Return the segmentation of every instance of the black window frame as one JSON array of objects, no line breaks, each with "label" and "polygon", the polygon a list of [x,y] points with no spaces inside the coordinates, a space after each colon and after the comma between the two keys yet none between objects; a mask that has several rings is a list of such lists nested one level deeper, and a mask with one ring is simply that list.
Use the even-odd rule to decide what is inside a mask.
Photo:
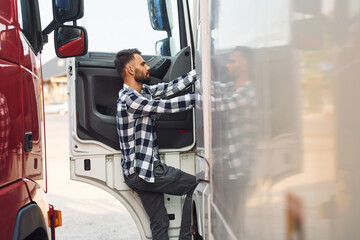
[{"label": "black window frame", "polygon": [[19,23],[21,31],[24,35],[30,47],[36,55],[41,51],[43,45],[42,38],[41,24],[39,6],[38,0],[17,0],[18,8],[18,15]]}]

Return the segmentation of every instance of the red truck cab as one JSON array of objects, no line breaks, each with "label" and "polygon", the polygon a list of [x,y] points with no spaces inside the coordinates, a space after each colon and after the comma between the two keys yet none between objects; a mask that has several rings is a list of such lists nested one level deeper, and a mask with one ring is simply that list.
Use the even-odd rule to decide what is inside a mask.
[{"label": "red truck cab", "polygon": [[[42,32],[38,0],[0,0],[0,7],[0,214],[0,233],[1,239],[55,239],[54,227],[61,225],[61,212],[54,210],[53,206],[49,205],[46,200],[47,187],[46,182],[46,162],[44,113],[42,83],[41,52],[43,45],[47,40],[47,35],[63,22],[54,21]],[[54,5],[65,2],[53,0]],[[82,12],[77,11],[76,17],[80,16]],[[77,4],[81,5],[82,1],[73,1]]]}]

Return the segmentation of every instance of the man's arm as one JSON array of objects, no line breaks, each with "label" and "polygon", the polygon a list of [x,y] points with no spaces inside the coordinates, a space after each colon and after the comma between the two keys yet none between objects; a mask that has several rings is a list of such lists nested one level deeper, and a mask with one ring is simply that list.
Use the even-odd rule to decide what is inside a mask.
[{"label": "man's arm", "polygon": [[211,97],[212,106],[212,110],[215,111],[228,111],[232,110],[237,109],[244,106],[254,105],[255,103],[255,93],[253,88],[245,87],[247,88],[244,87],[240,88],[236,91],[231,96],[227,97],[223,97],[219,98]]},{"label": "man's arm", "polygon": [[153,98],[164,98],[169,97],[185,89],[193,83],[195,82],[196,78],[196,74],[195,70],[193,70],[188,73],[180,77],[179,77],[172,81],[168,83],[160,83],[156,85],[149,86]]},{"label": "man's arm", "polygon": [[187,110],[192,108],[195,103],[195,93],[189,93],[182,96],[175,97],[170,99],[150,100],[135,92],[133,92],[127,98],[126,102],[128,113],[133,115],[133,118],[137,118],[150,115],[150,114],[161,113],[173,113]]}]

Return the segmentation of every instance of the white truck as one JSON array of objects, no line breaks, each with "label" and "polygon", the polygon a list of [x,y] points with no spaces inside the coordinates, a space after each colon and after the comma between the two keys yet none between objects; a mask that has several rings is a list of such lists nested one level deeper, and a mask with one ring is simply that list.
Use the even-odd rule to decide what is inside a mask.
[{"label": "white truck", "polygon": [[[85,12],[90,51],[85,56],[70,59],[67,64],[69,97],[71,178],[97,186],[111,193],[128,209],[138,228],[142,239],[151,239],[148,218],[137,195],[126,186],[123,179],[115,116],[117,95],[123,84],[113,64],[116,51],[126,48],[140,48],[147,65],[151,68],[151,84],[171,80],[195,68],[200,77],[195,90],[198,94],[197,109],[177,114],[163,114],[157,121],[157,131],[162,161],[197,176],[199,184],[193,195],[193,239],[357,239],[360,234],[357,224],[360,219],[358,204],[360,196],[358,180],[360,134],[359,130],[360,112],[354,105],[358,100],[360,47],[360,2],[356,0],[255,0],[251,1],[227,0],[177,0],[117,1],[106,3],[106,17],[98,18],[90,15],[100,13],[99,2],[86,1]],[[170,220],[169,239],[178,239],[181,219],[182,197],[166,195],[165,200]],[[90,46],[101,45],[95,52]],[[91,35],[95,27],[101,32]]]}]

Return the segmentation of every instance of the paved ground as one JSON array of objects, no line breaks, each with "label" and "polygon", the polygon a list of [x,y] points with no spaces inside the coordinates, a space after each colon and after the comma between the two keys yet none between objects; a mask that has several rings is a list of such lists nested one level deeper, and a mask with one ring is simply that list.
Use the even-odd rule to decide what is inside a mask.
[{"label": "paved ground", "polygon": [[122,204],[116,200],[113,196],[98,188],[87,184],[70,180],[70,176],[68,150],[68,115],[63,116],[57,115],[46,115],[47,158],[48,160],[48,202],[52,204],[58,209],[62,211],[63,226],[57,229],[56,236],[57,240],[135,240],[140,239],[138,231],[135,224],[130,215]]}]

